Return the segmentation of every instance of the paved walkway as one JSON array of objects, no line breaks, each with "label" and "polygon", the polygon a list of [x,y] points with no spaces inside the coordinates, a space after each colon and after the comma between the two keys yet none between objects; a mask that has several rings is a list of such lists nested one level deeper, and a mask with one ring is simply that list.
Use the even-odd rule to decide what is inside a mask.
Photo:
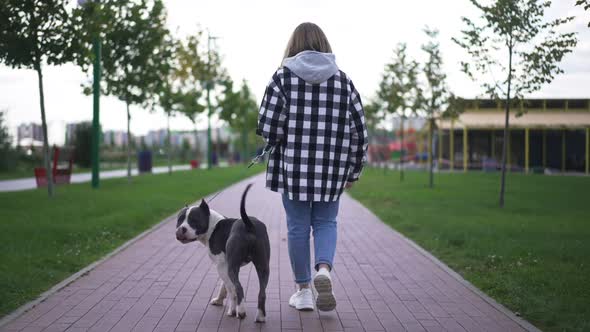
[{"label": "paved walkway", "polygon": [[[267,291],[268,322],[264,324],[254,324],[258,286],[256,274],[251,265],[242,268],[240,277],[246,289],[247,318],[242,321],[224,316],[224,308],[207,305],[218,286],[218,276],[202,245],[193,243],[183,246],[176,241],[174,235],[175,222],[172,217],[159,228],[99,265],[89,273],[49,297],[43,302],[3,327],[1,331],[300,331],[517,331],[523,330],[510,315],[492,305],[455,275],[380,221],[372,213],[346,195],[341,200],[339,239],[333,279],[338,306],[332,313],[299,312],[289,307],[287,302],[294,289],[287,251],[285,218],[279,196],[264,189],[260,175],[248,197],[247,211],[267,223],[272,248],[270,281]],[[229,216],[238,216],[238,204],[245,182],[241,182],[224,191],[212,204],[213,208]]]}]

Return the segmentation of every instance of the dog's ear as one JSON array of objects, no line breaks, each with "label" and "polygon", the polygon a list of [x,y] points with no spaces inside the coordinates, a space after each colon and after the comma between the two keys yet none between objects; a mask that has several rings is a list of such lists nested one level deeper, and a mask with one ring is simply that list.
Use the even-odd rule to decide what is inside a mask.
[{"label": "dog's ear", "polygon": [[199,208],[203,210],[203,212],[205,212],[207,216],[208,215],[210,214],[209,207],[204,199],[202,199],[201,203]]}]

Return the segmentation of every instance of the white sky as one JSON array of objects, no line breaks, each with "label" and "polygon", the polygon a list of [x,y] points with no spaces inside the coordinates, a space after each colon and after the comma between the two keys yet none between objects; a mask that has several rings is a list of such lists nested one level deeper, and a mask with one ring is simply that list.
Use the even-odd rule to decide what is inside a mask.
[{"label": "white sky", "polygon": [[[440,40],[450,87],[456,94],[466,97],[473,97],[480,93],[478,85],[468,80],[459,70],[458,64],[464,53],[450,38],[458,35],[463,27],[460,17],[478,15],[468,0],[357,1],[339,0],[304,0],[294,1],[250,0],[207,0],[167,0],[169,28],[182,34],[195,32],[200,27],[209,29],[213,35],[219,37],[216,43],[224,57],[224,64],[235,81],[248,80],[257,98],[261,97],[265,86],[280,62],[290,33],[300,22],[311,21],[321,26],[331,43],[339,66],[351,77],[364,99],[374,95],[385,63],[391,58],[392,50],[398,42],[407,42],[410,54],[419,59],[423,56],[419,46],[425,41],[422,29],[426,24],[440,30]],[[65,65],[60,67],[45,67],[45,94],[50,143],[63,143],[66,123],[88,120],[92,118],[92,98],[82,95],[80,85],[86,77],[75,65]],[[573,6],[575,0],[555,0],[549,15],[574,15],[578,17],[568,27],[567,31],[578,31],[579,45],[562,63],[566,72],[533,96],[537,97],[590,98],[590,29],[586,25],[590,17],[590,13]],[[14,70],[0,65],[0,109],[6,109],[9,126],[13,129],[22,122],[40,122],[39,100],[36,73],[31,70]],[[101,97],[101,123],[104,129],[126,130],[125,105],[113,97]],[[164,128],[166,121],[161,112],[151,113],[132,106],[131,131],[140,136],[152,129]],[[179,116],[170,121],[173,129],[193,129],[189,119]],[[203,121],[198,126],[204,128],[207,122]]]}]

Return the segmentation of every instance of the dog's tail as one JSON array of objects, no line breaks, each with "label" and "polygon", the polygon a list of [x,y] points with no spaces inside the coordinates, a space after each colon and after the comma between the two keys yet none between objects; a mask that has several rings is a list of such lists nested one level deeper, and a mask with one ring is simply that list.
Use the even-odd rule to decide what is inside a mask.
[{"label": "dog's tail", "polygon": [[254,233],[255,229],[253,224],[246,212],[245,206],[245,202],[247,194],[249,190],[252,186],[252,184],[248,184],[243,194],[241,199],[240,212],[241,218],[246,226],[247,231]]}]

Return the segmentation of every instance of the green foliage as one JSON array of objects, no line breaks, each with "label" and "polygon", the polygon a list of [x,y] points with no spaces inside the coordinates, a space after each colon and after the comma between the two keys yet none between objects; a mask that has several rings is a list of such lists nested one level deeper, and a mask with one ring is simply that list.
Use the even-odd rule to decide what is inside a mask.
[{"label": "green foliage", "polygon": [[0,109],[0,149],[4,150],[11,147],[12,142],[12,138],[9,133],[7,125],[5,121],[5,116],[6,110]]},{"label": "green foliage", "polygon": [[420,93],[418,85],[418,70],[419,66],[417,62],[408,58],[406,51],[407,47],[405,43],[400,43],[394,51],[394,55],[390,63],[386,64],[378,92],[379,104],[386,113],[404,118],[410,115],[415,114],[420,106]]},{"label": "green foliage", "polygon": [[[571,52],[578,42],[574,33],[560,32],[562,25],[571,21],[573,17],[559,18],[547,21],[543,18],[546,10],[552,2],[541,0],[495,0],[490,6],[485,6],[476,0],[470,0],[481,12],[479,23],[465,17],[461,18],[466,26],[460,37],[452,40],[468,52],[472,61],[461,61],[462,70],[472,79],[481,83],[483,90],[492,98],[511,99],[513,96],[520,99],[525,95],[539,90],[543,85],[551,82],[555,76],[563,72],[558,65],[565,55]],[[508,70],[508,60],[512,56],[512,72]],[[509,95],[507,87],[510,81],[512,91]]]},{"label": "green foliage", "polygon": [[420,105],[421,111],[425,113],[428,119],[434,119],[439,117],[456,115],[447,113],[455,108],[448,108],[450,95],[446,81],[446,75],[442,69],[443,62],[439,43],[437,39],[439,33],[438,30],[427,27],[423,30],[429,38],[428,42],[420,47],[428,56],[426,63],[422,67],[422,71],[426,82],[426,86],[419,89],[419,98],[421,98]]},{"label": "green foliage", "polygon": [[92,133],[92,124],[89,122],[82,122],[77,125],[75,130],[73,143],[74,147],[74,160],[78,166],[86,168],[90,168],[92,163],[91,162]]},{"label": "green foliage", "polygon": [[178,104],[177,109],[194,123],[196,123],[197,116],[206,110],[206,105],[205,94],[208,84],[211,84],[211,89],[215,83],[222,82],[227,75],[221,65],[221,57],[215,48],[209,52],[202,43],[203,35],[203,31],[198,31],[196,34],[188,36],[185,40],[179,42],[177,50],[177,58],[178,64],[175,75],[178,82],[176,87]]},{"label": "green foliage", "polygon": [[221,119],[227,122],[233,130],[241,136],[241,145],[245,156],[250,153],[248,147],[255,143],[247,133],[254,132],[257,124],[258,110],[258,105],[246,81],[242,81],[241,88],[237,91],[233,91],[233,81],[228,78],[221,84],[223,87],[223,92],[218,98],[217,104],[219,109],[219,115]]},{"label": "green foliage", "polygon": [[17,166],[18,162],[18,153],[12,147],[12,139],[8,131],[5,120],[5,110],[0,109],[0,167],[0,171],[14,170]]},{"label": "green foliage", "polygon": [[[92,42],[98,32],[101,39],[101,54],[103,78],[101,89],[103,94],[115,96],[128,104],[143,105],[148,106],[156,85],[161,78],[157,69],[161,65],[159,52],[168,32],[166,26],[166,12],[162,0],[141,0],[129,1],[105,0],[98,2],[91,1],[84,7],[76,10],[75,20],[78,28],[77,32],[81,45],[85,51],[77,59],[79,64],[85,69],[91,62]],[[86,87],[88,92],[91,82]]]},{"label": "green foliage", "polygon": [[0,62],[14,68],[26,68],[38,70],[43,63],[58,65],[71,61],[76,51],[77,53],[74,31],[68,4],[69,0],[49,0],[45,1],[23,0],[3,0],[0,9]]},{"label": "green foliage", "polygon": [[[590,10],[590,0],[577,0],[576,3],[577,6],[583,6],[584,10]],[[590,27],[590,22],[589,20],[588,27]]]}]

